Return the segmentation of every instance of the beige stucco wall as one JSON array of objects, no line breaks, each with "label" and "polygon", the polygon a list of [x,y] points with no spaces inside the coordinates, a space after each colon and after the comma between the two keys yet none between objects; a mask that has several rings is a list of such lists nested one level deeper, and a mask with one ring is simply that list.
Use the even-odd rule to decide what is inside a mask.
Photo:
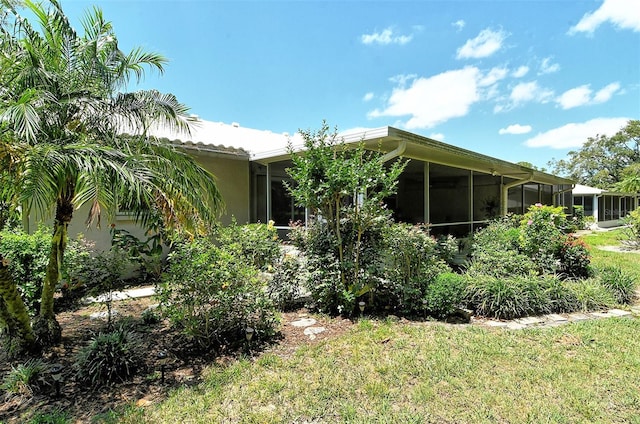
[{"label": "beige stucco wall", "polygon": [[[239,224],[243,224],[249,222],[249,164],[248,159],[239,160],[239,159],[217,156],[201,156],[196,158],[201,165],[216,176],[216,182],[226,204],[226,209],[219,221],[224,224],[229,224],[234,216]],[[109,229],[112,222],[108,222],[104,217],[101,223],[101,228],[92,227],[88,228],[85,223],[89,210],[89,206],[84,206],[75,212],[69,228],[69,238],[76,238],[79,234],[83,234],[87,240],[94,243],[97,251],[108,249],[112,243]],[[125,229],[141,239],[145,240],[144,230],[125,215],[117,215],[113,221],[118,228]],[[38,225],[37,221],[34,217],[30,217],[29,224],[29,231],[34,231]],[[52,221],[51,216],[46,221],[50,227]]]}]

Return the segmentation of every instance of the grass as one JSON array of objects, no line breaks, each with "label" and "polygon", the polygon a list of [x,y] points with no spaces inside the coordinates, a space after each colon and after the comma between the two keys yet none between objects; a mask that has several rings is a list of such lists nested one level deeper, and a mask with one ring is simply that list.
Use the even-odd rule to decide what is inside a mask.
[{"label": "grass", "polygon": [[640,254],[636,253],[622,253],[602,250],[600,247],[607,246],[616,246],[620,245],[621,229],[603,232],[593,232],[582,237],[583,239],[591,249],[592,258],[591,262],[595,267],[614,266],[620,267],[624,271],[635,277],[640,282]]},{"label": "grass", "polygon": [[400,324],[363,320],[350,334],[310,347],[301,348],[289,359],[267,354],[253,361],[242,360],[228,367],[214,367],[209,369],[204,383],[195,388],[183,388],[172,393],[166,401],[146,409],[130,408],[119,420],[126,423],[199,423],[222,422],[264,423],[317,422],[437,422],[476,423],[487,422],[639,422],[640,398],[637,383],[637,372],[640,367],[640,319],[608,319],[584,322],[546,329],[518,331],[491,330],[478,327],[452,327],[439,324],[425,325]]},{"label": "grass", "polygon": [[[146,408],[129,407],[112,416],[108,421],[130,423],[199,423],[222,422],[257,423],[324,422],[375,423],[405,422],[470,423],[516,422],[523,423],[640,422],[640,392],[637,378],[640,365],[640,319],[615,319],[611,318],[566,324],[558,327],[512,331],[471,326],[452,326],[435,323],[396,323],[363,319],[347,334],[310,346],[303,346],[287,358],[268,353],[254,359],[243,359],[227,366],[213,366],[206,371],[204,382],[196,387],[185,387],[171,392],[166,400]],[[619,265],[640,277],[640,264],[635,254],[609,252],[593,249],[594,264]],[[586,236],[585,240],[593,247],[617,243],[613,231]]]}]

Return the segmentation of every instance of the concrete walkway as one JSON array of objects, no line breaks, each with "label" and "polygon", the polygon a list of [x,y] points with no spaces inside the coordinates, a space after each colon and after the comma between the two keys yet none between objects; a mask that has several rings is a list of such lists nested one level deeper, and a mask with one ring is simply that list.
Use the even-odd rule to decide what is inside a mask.
[{"label": "concrete walkway", "polygon": [[[115,291],[111,293],[111,301],[116,301],[130,299],[134,298],[149,297],[155,294],[155,286],[146,286],[122,291]],[[109,300],[109,294],[105,293],[96,297],[87,297],[82,300],[86,304],[97,303],[101,303],[105,302]]]}]

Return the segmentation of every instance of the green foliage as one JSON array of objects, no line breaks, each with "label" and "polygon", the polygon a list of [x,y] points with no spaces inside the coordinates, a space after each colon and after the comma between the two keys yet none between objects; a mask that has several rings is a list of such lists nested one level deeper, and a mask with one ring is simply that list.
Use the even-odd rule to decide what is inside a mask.
[{"label": "green foliage", "polygon": [[455,264],[455,257],[459,250],[459,242],[454,236],[450,235],[442,236],[437,238],[436,251],[439,258],[443,260],[450,265]]},{"label": "green foliage", "polygon": [[557,270],[556,254],[560,249],[564,240],[564,230],[567,226],[567,221],[562,207],[545,206],[540,204],[536,204],[531,206],[521,221],[519,246],[521,251],[533,261],[540,273],[553,273]]},{"label": "green foliage", "polygon": [[302,289],[306,280],[306,271],[304,266],[301,262],[301,258],[297,254],[287,254],[276,264],[274,273],[268,284],[267,290],[267,294],[277,308],[284,311],[292,309],[297,306],[302,294]]},{"label": "green foliage", "polygon": [[147,283],[154,283],[160,280],[162,269],[162,262],[163,244],[165,237],[164,227],[160,219],[160,223],[151,224],[147,224],[153,226],[147,232],[147,237],[143,240],[135,236],[125,229],[119,229],[113,223],[110,228],[112,238],[112,247],[119,249],[127,253],[131,262],[139,264],[140,270],[142,274],[141,279]]},{"label": "green foliage", "polygon": [[596,276],[598,280],[604,287],[608,289],[615,299],[618,304],[627,304],[631,303],[635,296],[636,282],[635,278],[628,273],[623,271],[620,267],[607,266],[602,268],[597,271]]},{"label": "green foliage", "polygon": [[583,184],[604,189],[613,189],[619,183],[631,176],[632,180],[627,180],[631,189],[637,182],[637,174],[633,170],[624,171],[629,167],[637,166],[640,162],[640,120],[630,120],[625,127],[613,136],[599,135],[595,137],[589,137],[579,150],[569,152],[566,160],[554,161],[549,163],[553,174],[566,176]]},{"label": "green foliage", "polygon": [[96,386],[125,381],[133,376],[142,362],[139,343],[134,334],[124,326],[120,326],[112,331],[99,333],[91,339],[88,345],[80,350],[77,356],[75,364],[77,378],[81,381]]},{"label": "green foliage", "polygon": [[453,313],[463,302],[465,297],[467,285],[467,278],[463,275],[451,272],[447,272],[438,275],[434,280],[427,288],[424,298],[424,305],[427,313],[432,316],[438,318],[445,318]]},{"label": "green foliage", "polygon": [[141,317],[144,323],[148,325],[156,324],[160,322],[161,321],[161,317],[156,310],[152,308],[149,308],[142,312]]},{"label": "green foliage", "polygon": [[[393,309],[397,309],[404,314],[417,314],[424,310],[423,300],[427,295],[428,289],[439,274],[450,271],[450,269],[440,255],[441,250],[438,246],[438,242],[430,236],[424,227],[405,224],[393,224],[386,227],[384,235],[386,250],[382,253],[386,259],[384,266],[384,280],[376,291],[378,303],[382,306],[388,305]],[[446,309],[446,305],[441,306]]]},{"label": "green foliage", "polygon": [[40,391],[45,385],[44,377],[49,367],[40,359],[30,359],[24,363],[12,368],[4,377],[0,389],[11,395],[16,395],[31,396],[35,393]]},{"label": "green foliage", "polygon": [[574,226],[579,230],[587,228],[586,227],[586,225],[584,211],[584,207],[579,205],[574,205],[573,208],[573,218],[572,218]]},{"label": "green foliage", "polygon": [[623,220],[624,226],[620,235],[620,239],[623,244],[631,248],[638,249],[640,248],[640,208],[637,208],[629,213]]},{"label": "green foliage", "polygon": [[64,265],[61,275],[60,288],[64,298],[70,301],[77,299],[86,294],[87,286],[85,267],[91,262],[93,252],[95,247],[95,243],[87,241],[80,233],[77,238],[70,240],[65,251],[64,260]]},{"label": "green foliage", "polygon": [[277,231],[273,223],[264,224],[258,223],[252,224],[238,225],[234,219],[230,225],[218,228],[216,232],[217,241],[228,248],[238,251],[246,260],[250,264],[261,270],[271,270],[276,262],[281,256],[281,243],[278,237]]},{"label": "green foliage", "polygon": [[556,255],[559,261],[559,265],[557,268],[557,272],[561,273],[570,278],[584,278],[589,277],[592,273],[590,262],[590,253],[584,241],[571,235],[566,235],[564,241]]},{"label": "green foliage", "polygon": [[273,305],[266,293],[264,285],[258,277],[258,270],[243,257],[234,246],[218,246],[203,238],[198,238],[192,241],[176,242],[168,258],[168,268],[159,289],[159,294],[164,315],[178,328],[202,348],[206,349],[243,340],[246,327],[254,328],[257,337],[265,339],[273,335],[276,322]]},{"label": "green foliage", "polygon": [[[356,300],[370,291],[375,284],[380,261],[377,255],[382,239],[382,229],[388,222],[391,213],[383,206],[383,200],[396,192],[398,177],[406,165],[405,161],[399,160],[387,165],[380,160],[381,153],[365,150],[363,145],[349,146],[338,140],[336,130],[332,134],[325,121],[319,131],[299,131],[304,140],[304,150],[297,154],[290,145],[293,166],[287,171],[294,181],[288,188],[297,205],[308,207],[315,218],[309,229],[308,241],[299,246],[308,258],[312,294],[322,310],[350,314],[354,312]],[[337,276],[339,281],[332,281]]]},{"label": "green foliage", "polygon": [[42,282],[45,278],[48,256],[51,246],[51,234],[43,227],[39,227],[37,231],[30,235],[19,230],[13,231],[4,231],[0,233],[0,250],[9,261],[9,270],[20,291],[24,302],[31,315],[37,314],[42,288]]},{"label": "green foliage", "polygon": [[488,275],[474,275],[467,290],[467,300],[469,304],[478,314],[499,319],[511,319],[525,316],[551,312],[551,304],[542,279],[533,274],[527,276],[517,275],[509,277],[496,277]]},{"label": "green foliage", "polygon": [[585,311],[589,311],[605,309],[616,305],[616,301],[611,291],[606,287],[596,278],[587,278],[565,283],[575,296],[580,310]]}]

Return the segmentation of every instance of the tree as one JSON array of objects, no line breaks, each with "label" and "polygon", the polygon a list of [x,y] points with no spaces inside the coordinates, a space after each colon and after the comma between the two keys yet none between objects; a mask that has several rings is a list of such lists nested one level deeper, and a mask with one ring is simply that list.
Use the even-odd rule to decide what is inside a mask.
[{"label": "tree", "polygon": [[[153,91],[124,92],[132,79],[139,83],[148,68],[163,72],[166,61],[162,56],[136,48],[126,54],[118,48],[118,41],[111,24],[105,20],[100,9],[95,8],[87,12],[82,22],[84,34],[80,35],[72,28],[58,1],[51,0],[48,8],[28,0],[24,3],[37,22],[40,30],[35,30],[7,0],[0,0],[12,18],[3,20],[0,29],[0,160],[11,164],[2,170],[3,178],[11,178],[14,188],[11,200],[39,218],[53,216],[53,237],[46,276],[43,283],[41,306],[33,326],[38,340],[46,345],[60,339],[60,329],[53,312],[53,298],[67,241],[67,229],[75,210],[84,205],[91,206],[86,225],[99,224],[103,214],[110,218],[121,205],[135,213],[135,218],[144,225],[159,213],[166,228],[194,232],[203,231],[221,212],[223,203],[212,174],[202,168],[185,153],[177,150],[168,143],[148,137],[148,131],[158,125],[189,133],[187,110],[173,95]],[[4,304],[16,301],[3,295]]]},{"label": "tree", "polygon": [[625,127],[613,136],[598,135],[587,140],[580,150],[570,151],[567,159],[557,161],[553,159],[549,164],[555,174],[564,175],[577,181],[582,184],[603,189],[615,189],[617,184],[626,178],[624,170],[640,162],[640,120],[630,120]]},{"label": "tree", "polygon": [[340,288],[336,291],[344,295],[342,306],[349,308],[353,306],[356,297],[368,292],[367,273],[363,266],[366,262],[363,257],[368,248],[366,239],[368,231],[386,221],[390,214],[384,206],[383,200],[396,192],[398,178],[406,165],[406,161],[394,161],[388,166],[381,161],[379,153],[366,151],[363,145],[351,146],[339,141],[337,131],[331,132],[327,123],[323,122],[321,129],[317,131],[300,130],[304,143],[304,150],[300,153],[294,152],[290,146],[293,165],[287,171],[294,181],[288,188],[297,205],[307,207],[316,218],[314,225],[320,228],[319,232],[327,243],[322,244],[331,246],[329,254],[337,261]]}]

